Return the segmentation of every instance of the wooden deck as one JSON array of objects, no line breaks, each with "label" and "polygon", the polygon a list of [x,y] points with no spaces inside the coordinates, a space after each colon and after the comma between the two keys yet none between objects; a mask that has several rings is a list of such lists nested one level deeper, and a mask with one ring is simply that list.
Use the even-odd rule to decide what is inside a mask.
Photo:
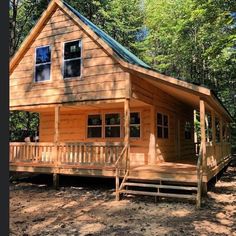
[{"label": "wooden deck", "polygon": [[[51,173],[69,175],[87,176],[108,177],[116,177],[116,168],[115,164],[123,148],[123,144],[119,143],[108,144],[104,143],[95,144],[81,143],[67,144],[63,143],[55,145],[51,143],[10,143],[10,171],[41,173]],[[130,178],[154,181],[163,180],[178,181],[188,183],[197,183],[197,158],[193,157],[192,159],[182,160],[175,162],[163,162],[153,165],[147,165],[131,166],[129,172]],[[216,165],[212,165],[209,161],[208,169],[204,173],[203,178],[203,182],[207,182],[221,170],[230,162],[231,156],[227,156]],[[119,177],[124,177],[125,173],[125,160],[123,160],[123,165],[121,160],[119,171]]]}]

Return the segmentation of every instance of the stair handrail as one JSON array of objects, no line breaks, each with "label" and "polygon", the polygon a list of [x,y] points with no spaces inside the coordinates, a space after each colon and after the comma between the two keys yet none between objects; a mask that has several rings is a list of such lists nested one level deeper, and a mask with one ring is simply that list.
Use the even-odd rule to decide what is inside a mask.
[{"label": "stair handrail", "polygon": [[198,157],[197,166],[197,189],[196,206],[198,210],[201,206],[202,190],[202,185],[203,171],[202,162],[203,164],[202,155],[203,157],[202,152],[202,141],[201,143]]},{"label": "stair handrail", "polygon": [[[123,158],[125,156],[126,156],[127,159],[127,151],[129,146],[129,145],[130,144],[126,143],[119,156],[116,162],[115,163],[116,173],[115,178],[116,176],[115,180],[116,178],[116,200],[118,201],[120,196],[119,191],[120,186],[119,181],[119,165]],[[127,160],[126,162],[126,172],[127,170]],[[123,155],[125,154],[126,154],[126,155]]]},{"label": "stair handrail", "polygon": [[126,143],[126,144],[122,150],[116,162],[115,163],[115,167],[118,168],[119,166],[120,161],[122,160],[125,152],[128,148],[128,143]]}]

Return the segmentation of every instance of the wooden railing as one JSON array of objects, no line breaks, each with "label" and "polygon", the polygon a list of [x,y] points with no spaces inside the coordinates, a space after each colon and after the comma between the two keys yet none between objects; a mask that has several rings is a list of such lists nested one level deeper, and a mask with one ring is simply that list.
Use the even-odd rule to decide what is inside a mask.
[{"label": "wooden railing", "polygon": [[55,161],[54,154],[56,150],[56,147],[51,143],[10,143],[10,162],[26,162],[31,163],[29,162],[36,163],[54,163]]},{"label": "wooden railing", "polygon": [[125,175],[121,184],[122,185],[129,172],[129,153],[129,144],[126,144],[122,150],[115,164],[116,172],[116,200],[118,201],[120,197],[120,192],[119,194],[120,186],[119,180],[120,176],[120,170],[122,167],[125,171]]},{"label": "wooden railing", "polygon": [[83,165],[110,166],[114,165],[117,160],[118,159],[120,154],[123,147],[124,146],[119,144],[91,143],[73,143],[67,144],[66,143],[58,145],[58,162],[62,164]]},{"label": "wooden railing", "polygon": [[224,142],[220,143],[216,143],[215,145],[211,142],[207,143],[206,144],[206,159],[207,169],[211,169],[215,167],[220,163],[227,157],[229,156],[231,152],[231,148],[230,143]]},{"label": "wooden railing", "polygon": [[16,162],[37,163],[39,164],[48,163],[60,165],[77,165],[75,166],[84,165],[107,166],[114,166],[119,157],[123,147],[123,144],[117,143],[113,143],[109,144],[105,143],[60,143],[56,144],[52,143],[10,143],[10,162]]}]

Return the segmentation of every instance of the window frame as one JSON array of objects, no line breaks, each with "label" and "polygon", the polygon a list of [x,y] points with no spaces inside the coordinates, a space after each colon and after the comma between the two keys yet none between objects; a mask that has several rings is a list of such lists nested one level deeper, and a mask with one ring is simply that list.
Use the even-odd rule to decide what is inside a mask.
[{"label": "window frame", "polygon": [[[35,47],[34,52],[34,75],[33,82],[37,84],[38,83],[43,83],[47,82],[46,83],[51,81],[51,75],[52,77],[51,73],[52,75],[51,71],[52,59],[52,45],[48,44],[49,45],[44,45]],[[48,80],[36,81],[36,66],[40,65],[44,65],[45,64],[50,64],[50,76]],[[36,64],[37,53],[37,49],[39,48],[43,48],[45,47],[49,47],[50,49],[50,62],[44,63]]]},{"label": "window frame", "polygon": [[[141,127],[142,119],[142,115],[141,111],[131,111],[130,114],[130,121],[131,119],[131,113],[139,113],[140,119],[140,125],[139,123],[140,131],[140,136],[138,137],[131,137],[131,133],[129,135],[130,139],[135,139],[133,140],[137,139],[135,140],[143,138],[142,137],[142,127],[141,129],[142,125]],[[130,127],[132,126],[139,126],[136,124],[130,124],[129,126],[131,126],[128,128],[130,128],[130,132],[131,132],[131,128]]]},{"label": "window frame", "polygon": [[[170,122],[169,114],[158,111],[156,111],[155,121],[156,133],[156,138],[162,140],[169,140],[170,134],[169,136],[170,124],[169,122]],[[162,125],[159,125],[158,122],[158,113],[162,115]],[[158,137],[158,127],[161,127],[162,129],[162,137]],[[164,136],[164,128],[167,128],[168,130],[168,136],[166,139]],[[167,116],[168,121],[168,125],[166,126],[164,126],[164,116]]]},{"label": "window frame", "polygon": [[[62,68],[61,66],[62,70],[62,76],[63,80],[68,80],[77,78],[81,79],[82,77],[82,71],[83,65],[82,67],[83,61],[83,51],[82,42],[82,38],[80,38],[78,39],[66,41],[65,40],[62,44]],[[65,45],[66,43],[77,42],[75,41],[80,41],[80,43],[81,53],[80,58],[67,59],[66,60],[64,59],[65,49]],[[65,61],[70,61],[77,60],[80,59],[81,63],[80,64],[80,76],[65,77],[64,72],[65,65]]]},{"label": "window frame", "polygon": [[[103,135],[104,135],[103,137],[104,139],[109,138],[114,139],[118,139],[123,137],[122,129],[121,128],[123,124],[122,123],[122,119],[121,112],[117,111],[119,112],[113,111],[115,112],[111,111],[109,112],[105,112],[103,113],[104,121],[104,131]],[[106,115],[110,115],[108,114],[119,114],[120,118],[120,124],[118,125],[106,125]],[[117,127],[119,126],[120,128],[120,136],[118,137],[106,137],[106,127]]]},{"label": "window frame", "polygon": [[[86,135],[87,139],[99,139],[103,138],[103,126],[104,128],[103,119],[103,114],[101,113],[89,113],[87,114],[86,125]],[[92,125],[88,125],[88,120],[89,116],[93,116],[91,115],[99,115],[101,117],[101,121],[102,121],[101,125],[97,126]],[[101,127],[101,137],[88,137],[88,128],[91,127]]]}]

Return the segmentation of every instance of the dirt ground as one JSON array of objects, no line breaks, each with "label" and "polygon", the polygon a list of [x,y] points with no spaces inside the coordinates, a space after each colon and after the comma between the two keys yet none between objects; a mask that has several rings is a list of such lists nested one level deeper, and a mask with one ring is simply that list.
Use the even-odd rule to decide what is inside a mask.
[{"label": "dirt ground", "polygon": [[193,202],[179,201],[160,199],[156,204],[153,197],[130,197],[118,202],[115,201],[114,188],[114,180],[96,179],[92,178],[88,179],[73,177],[61,177],[61,186],[59,190],[54,190],[51,185],[52,176],[37,176],[11,181],[10,188],[10,235],[21,235],[25,236],[29,235],[40,236],[49,235],[64,236],[68,235],[73,236],[79,235],[88,236],[109,235],[124,236],[128,235],[133,236],[145,235],[149,236],[154,235],[222,235],[236,235],[236,160],[228,168],[222,177],[204,200],[203,207],[201,210],[196,210]]}]

